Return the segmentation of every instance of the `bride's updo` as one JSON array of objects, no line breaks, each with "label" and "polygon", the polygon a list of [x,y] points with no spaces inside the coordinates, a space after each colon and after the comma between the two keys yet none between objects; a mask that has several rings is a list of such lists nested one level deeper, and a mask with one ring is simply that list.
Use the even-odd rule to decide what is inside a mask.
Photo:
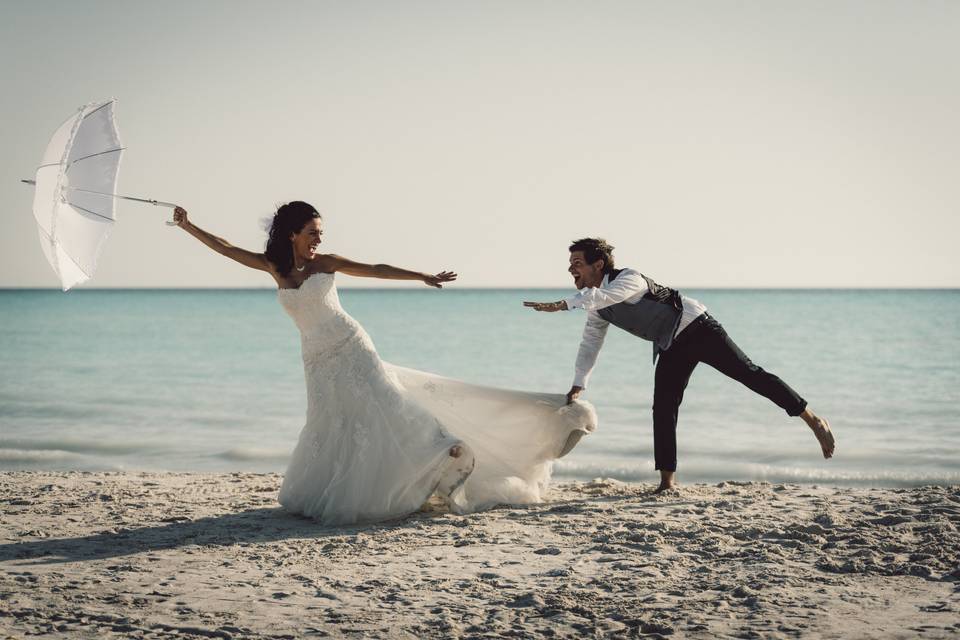
[{"label": "bride's updo", "polygon": [[280,206],[273,217],[269,228],[265,251],[266,257],[277,269],[280,274],[285,276],[290,272],[294,264],[293,251],[290,239],[291,234],[299,233],[308,221],[322,217],[313,206],[303,201],[293,201]]}]

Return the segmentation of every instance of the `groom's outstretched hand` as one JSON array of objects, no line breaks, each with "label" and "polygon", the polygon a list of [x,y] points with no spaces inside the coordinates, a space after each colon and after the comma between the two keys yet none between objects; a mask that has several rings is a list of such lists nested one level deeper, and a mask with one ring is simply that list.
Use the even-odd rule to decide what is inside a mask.
[{"label": "groom's outstretched hand", "polygon": [[557,302],[552,302],[546,303],[525,301],[523,304],[525,307],[529,307],[542,312],[552,312],[569,310],[565,301],[562,300]]},{"label": "groom's outstretched hand", "polygon": [[573,385],[566,396],[567,404],[570,404],[574,401],[578,399],[583,389],[582,387]]}]

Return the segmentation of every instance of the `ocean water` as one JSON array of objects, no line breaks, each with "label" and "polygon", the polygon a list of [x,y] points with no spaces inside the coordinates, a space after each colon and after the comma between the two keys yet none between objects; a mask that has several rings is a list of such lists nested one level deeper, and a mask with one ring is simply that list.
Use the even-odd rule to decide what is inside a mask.
[{"label": "ocean water", "polygon": [[[0,290],[0,469],[235,471],[282,471],[303,423],[306,401],[298,333],[270,290],[80,290],[72,291]],[[702,301],[753,361],[783,378],[831,421],[838,440],[835,459],[823,461],[814,437],[799,419],[787,417],[779,408],[702,363],[694,373],[681,408],[678,434],[680,481],[764,480],[842,485],[899,486],[960,483],[960,290],[692,290],[683,292]],[[367,328],[384,360],[477,383],[528,390],[566,393],[585,316],[582,312],[542,314],[521,307],[522,300],[555,300],[569,293],[561,290],[472,290],[452,288],[438,290],[341,290],[342,304]],[[649,344],[612,327],[585,397],[598,407],[600,429],[555,466],[558,478],[612,477],[627,481],[653,481],[651,406],[654,369]]]}]

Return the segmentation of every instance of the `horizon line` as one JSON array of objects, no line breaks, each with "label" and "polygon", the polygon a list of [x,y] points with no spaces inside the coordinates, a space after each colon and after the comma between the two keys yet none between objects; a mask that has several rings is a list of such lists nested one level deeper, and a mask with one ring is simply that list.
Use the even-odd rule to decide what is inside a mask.
[{"label": "horizon line", "polygon": [[[921,285],[891,286],[764,286],[684,286],[674,287],[680,290],[742,291],[959,291],[960,286],[925,286]],[[211,286],[184,287],[180,286],[146,286],[140,287],[117,286],[113,287],[86,287],[76,288],[69,291],[107,292],[112,291],[276,291],[283,290],[275,287]],[[521,291],[536,290],[573,292],[577,289],[554,286],[463,286],[447,289],[449,291]],[[376,286],[360,287],[342,286],[337,290],[366,291],[423,291],[430,288],[409,286],[393,287],[380,287]],[[58,287],[0,286],[0,292],[37,291],[64,292]]]}]

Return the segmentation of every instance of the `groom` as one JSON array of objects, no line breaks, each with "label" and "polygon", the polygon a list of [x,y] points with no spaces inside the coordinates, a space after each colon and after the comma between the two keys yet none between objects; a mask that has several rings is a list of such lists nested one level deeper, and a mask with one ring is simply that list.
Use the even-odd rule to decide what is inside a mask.
[{"label": "groom", "polygon": [[676,427],[679,406],[691,374],[698,363],[704,362],[770,400],[786,411],[789,416],[798,416],[804,420],[819,441],[824,458],[833,457],[834,438],[827,421],[814,414],[800,396],[778,377],[753,364],[731,339],[717,320],[708,314],[703,304],[653,280],[634,269],[614,267],[613,248],[603,239],[586,238],[575,241],[570,247],[569,272],[579,293],[564,300],[546,303],[524,302],[526,306],[545,313],[582,308],[588,313],[576,362],[573,385],[567,395],[568,403],[576,399],[585,388],[610,324],[653,343],[653,359],[656,364],[653,408],[655,466],[662,476],[657,493],[674,487],[677,462],[676,447]]}]

